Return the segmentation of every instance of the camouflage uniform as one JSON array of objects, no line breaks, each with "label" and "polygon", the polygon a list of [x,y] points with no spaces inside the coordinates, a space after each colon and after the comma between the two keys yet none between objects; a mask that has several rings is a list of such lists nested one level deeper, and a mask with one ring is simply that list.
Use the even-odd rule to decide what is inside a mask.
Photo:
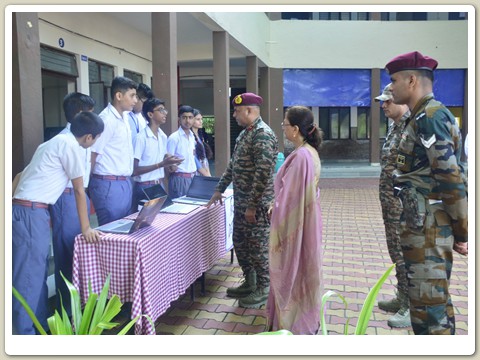
[{"label": "camouflage uniform", "polygon": [[408,298],[408,287],[407,283],[404,259],[400,244],[399,227],[400,229],[400,216],[402,212],[402,208],[400,200],[393,195],[393,171],[395,170],[399,144],[402,132],[405,126],[405,121],[411,113],[408,111],[402,117],[398,125],[394,122],[389,126],[386,138],[381,153],[381,171],[379,185],[379,196],[381,204],[386,236],[386,241],[389,254],[392,261],[396,266],[397,290]]},{"label": "camouflage uniform", "polygon": [[453,116],[444,105],[434,99],[432,93],[420,100],[413,110],[402,135],[397,160],[397,169],[394,176],[395,185],[402,187],[400,194],[404,210],[401,217],[401,229],[400,236],[406,267],[409,290],[411,321],[415,334],[455,334],[454,310],[448,288],[452,267],[452,249],[454,241],[463,242],[468,241],[467,224],[467,187],[463,169],[460,165],[460,157],[462,146],[461,134]]},{"label": "camouflage uniform", "polygon": [[[273,174],[278,151],[278,141],[270,127],[259,117],[254,123],[242,131],[237,138],[235,148],[226,170],[222,176],[217,187],[217,191],[224,192],[228,185],[233,181],[234,197],[234,204],[233,242],[236,255],[240,266],[245,274],[255,269],[257,276],[257,285],[262,288],[269,286],[268,247],[270,222],[266,212],[274,199]],[[256,208],[256,224],[246,222],[244,215],[247,208]]]}]

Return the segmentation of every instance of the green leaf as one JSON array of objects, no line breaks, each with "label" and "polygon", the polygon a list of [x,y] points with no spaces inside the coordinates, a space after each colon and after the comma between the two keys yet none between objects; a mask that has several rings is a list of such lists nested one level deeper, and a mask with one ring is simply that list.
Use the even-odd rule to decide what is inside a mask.
[{"label": "green leaf", "polygon": [[87,302],[85,306],[80,327],[76,332],[77,335],[86,335],[88,334],[88,330],[92,319],[92,315],[95,308],[98,295],[94,293],[91,293],[88,298]]},{"label": "green leaf", "polygon": [[108,274],[104,286],[102,290],[96,306],[89,330],[89,334],[95,334],[97,326],[97,325],[100,321],[103,315],[104,310],[108,295],[108,293],[110,282],[110,274]]},{"label": "green leaf", "polygon": [[374,305],[376,299],[379,291],[385,281],[388,277],[390,273],[395,266],[393,263],[385,272],[375,285],[369,292],[365,300],[360,313],[357,325],[355,331],[355,335],[364,335],[368,326],[368,325]]},{"label": "green leaf", "polygon": [[78,291],[71,282],[67,280],[61,271],[60,270],[60,275],[61,275],[70,293],[71,307],[72,314],[74,326],[75,326],[75,329],[79,329],[81,324],[82,316],[80,296],[79,297]]},{"label": "green leaf", "polygon": [[[326,303],[334,295],[339,297],[343,302],[345,306],[345,310],[347,309],[348,305],[348,304],[345,298],[341,295],[335,292],[336,291],[328,290],[322,297],[322,303],[320,311],[321,327],[323,336],[324,335],[328,335],[328,333],[325,319]],[[349,319],[347,317],[347,322],[344,330],[344,334],[347,334],[348,328]]]},{"label": "green leaf", "polygon": [[25,299],[15,288],[16,287],[12,287],[12,291],[14,296],[21,304],[24,308],[31,319],[34,325],[41,335],[47,335],[46,331],[43,328],[36,317],[34,313],[28,304]]},{"label": "green leaf", "polygon": [[99,323],[92,333],[91,331],[91,335],[96,335],[100,334],[103,330],[103,329],[107,329],[101,324],[109,323],[121,310],[121,308],[122,304],[118,295],[113,295],[112,297],[107,304],[101,318]]}]

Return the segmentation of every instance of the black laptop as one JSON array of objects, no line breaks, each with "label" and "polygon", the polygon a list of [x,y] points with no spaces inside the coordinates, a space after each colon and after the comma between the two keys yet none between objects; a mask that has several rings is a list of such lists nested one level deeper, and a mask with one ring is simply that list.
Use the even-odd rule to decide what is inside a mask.
[{"label": "black laptop", "polygon": [[138,230],[138,229],[150,226],[166,200],[167,196],[163,196],[148,201],[144,205],[135,219],[136,220],[128,219],[120,219],[96,228],[98,230],[103,232],[121,234],[130,234]]},{"label": "black laptop", "polygon": [[206,205],[209,201],[213,195],[220,178],[218,177],[194,176],[191,184],[185,196],[173,199],[171,200],[176,203],[180,203],[198,205]]},{"label": "black laptop", "polygon": [[150,200],[154,199],[158,197],[167,196],[166,200],[160,211],[162,213],[183,214],[187,214],[196,209],[199,205],[187,204],[173,203],[171,199],[160,184],[157,184],[150,187],[142,189],[147,199]]}]

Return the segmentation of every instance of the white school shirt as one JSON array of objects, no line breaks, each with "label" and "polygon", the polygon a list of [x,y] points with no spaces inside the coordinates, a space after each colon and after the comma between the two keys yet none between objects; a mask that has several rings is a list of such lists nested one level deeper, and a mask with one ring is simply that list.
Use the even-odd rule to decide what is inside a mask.
[{"label": "white school shirt", "polygon": [[140,133],[146,126],[147,128],[147,123],[141,112],[136,114],[132,111],[128,113],[128,117],[131,133],[133,148],[135,145],[135,139],[138,133]]},{"label": "white school shirt", "polygon": [[[90,175],[91,169],[91,149],[90,147],[85,149],[81,147],[82,163],[84,164],[85,170],[84,176],[83,179],[84,184],[84,188],[87,188],[89,184]],[[66,125],[66,127],[59,133],[62,134],[71,133],[70,129],[71,125],[68,121]],[[69,181],[66,187],[69,188],[73,188],[73,185],[71,181]]]},{"label": "white school shirt", "polygon": [[190,130],[188,136],[184,130],[180,127],[177,131],[173,133],[168,137],[167,144],[167,152],[172,155],[183,158],[184,160],[180,165],[179,163],[177,172],[191,173],[196,171],[197,169],[194,156],[195,152],[195,141],[194,136],[192,131]]},{"label": "white school shirt", "polygon": [[14,198],[49,204],[54,204],[62,194],[69,181],[84,176],[84,164],[82,160],[82,148],[72,133],[59,134],[50,140],[40,145],[35,152],[31,161],[23,171],[14,195]]},{"label": "white school shirt", "polygon": [[[147,126],[136,136],[134,148],[134,159],[139,159],[139,166],[146,166],[159,163],[163,160],[167,152],[167,135],[159,128],[156,138],[149,126]],[[164,168],[163,167],[141,175],[135,176],[134,179],[137,182],[142,182],[156,180],[164,177]]]},{"label": "white school shirt", "polygon": [[92,147],[90,151],[98,153],[93,174],[103,175],[126,176],[131,176],[133,169],[133,148],[130,127],[128,120],[128,112],[124,112],[121,116],[111,103],[98,115],[104,122],[104,131]]}]

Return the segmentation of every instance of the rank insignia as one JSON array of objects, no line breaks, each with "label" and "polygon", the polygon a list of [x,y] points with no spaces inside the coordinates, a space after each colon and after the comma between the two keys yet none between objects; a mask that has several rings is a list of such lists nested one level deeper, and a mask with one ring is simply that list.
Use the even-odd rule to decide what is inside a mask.
[{"label": "rank insignia", "polygon": [[420,135],[420,139],[422,143],[427,149],[431,147],[436,141],[436,137],[434,133],[429,139],[425,140],[423,136],[424,135]]},{"label": "rank insignia", "polygon": [[406,161],[405,156],[399,154],[398,156],[397,154],[397,164],[402,165],[402,166],[405,165]]}]

